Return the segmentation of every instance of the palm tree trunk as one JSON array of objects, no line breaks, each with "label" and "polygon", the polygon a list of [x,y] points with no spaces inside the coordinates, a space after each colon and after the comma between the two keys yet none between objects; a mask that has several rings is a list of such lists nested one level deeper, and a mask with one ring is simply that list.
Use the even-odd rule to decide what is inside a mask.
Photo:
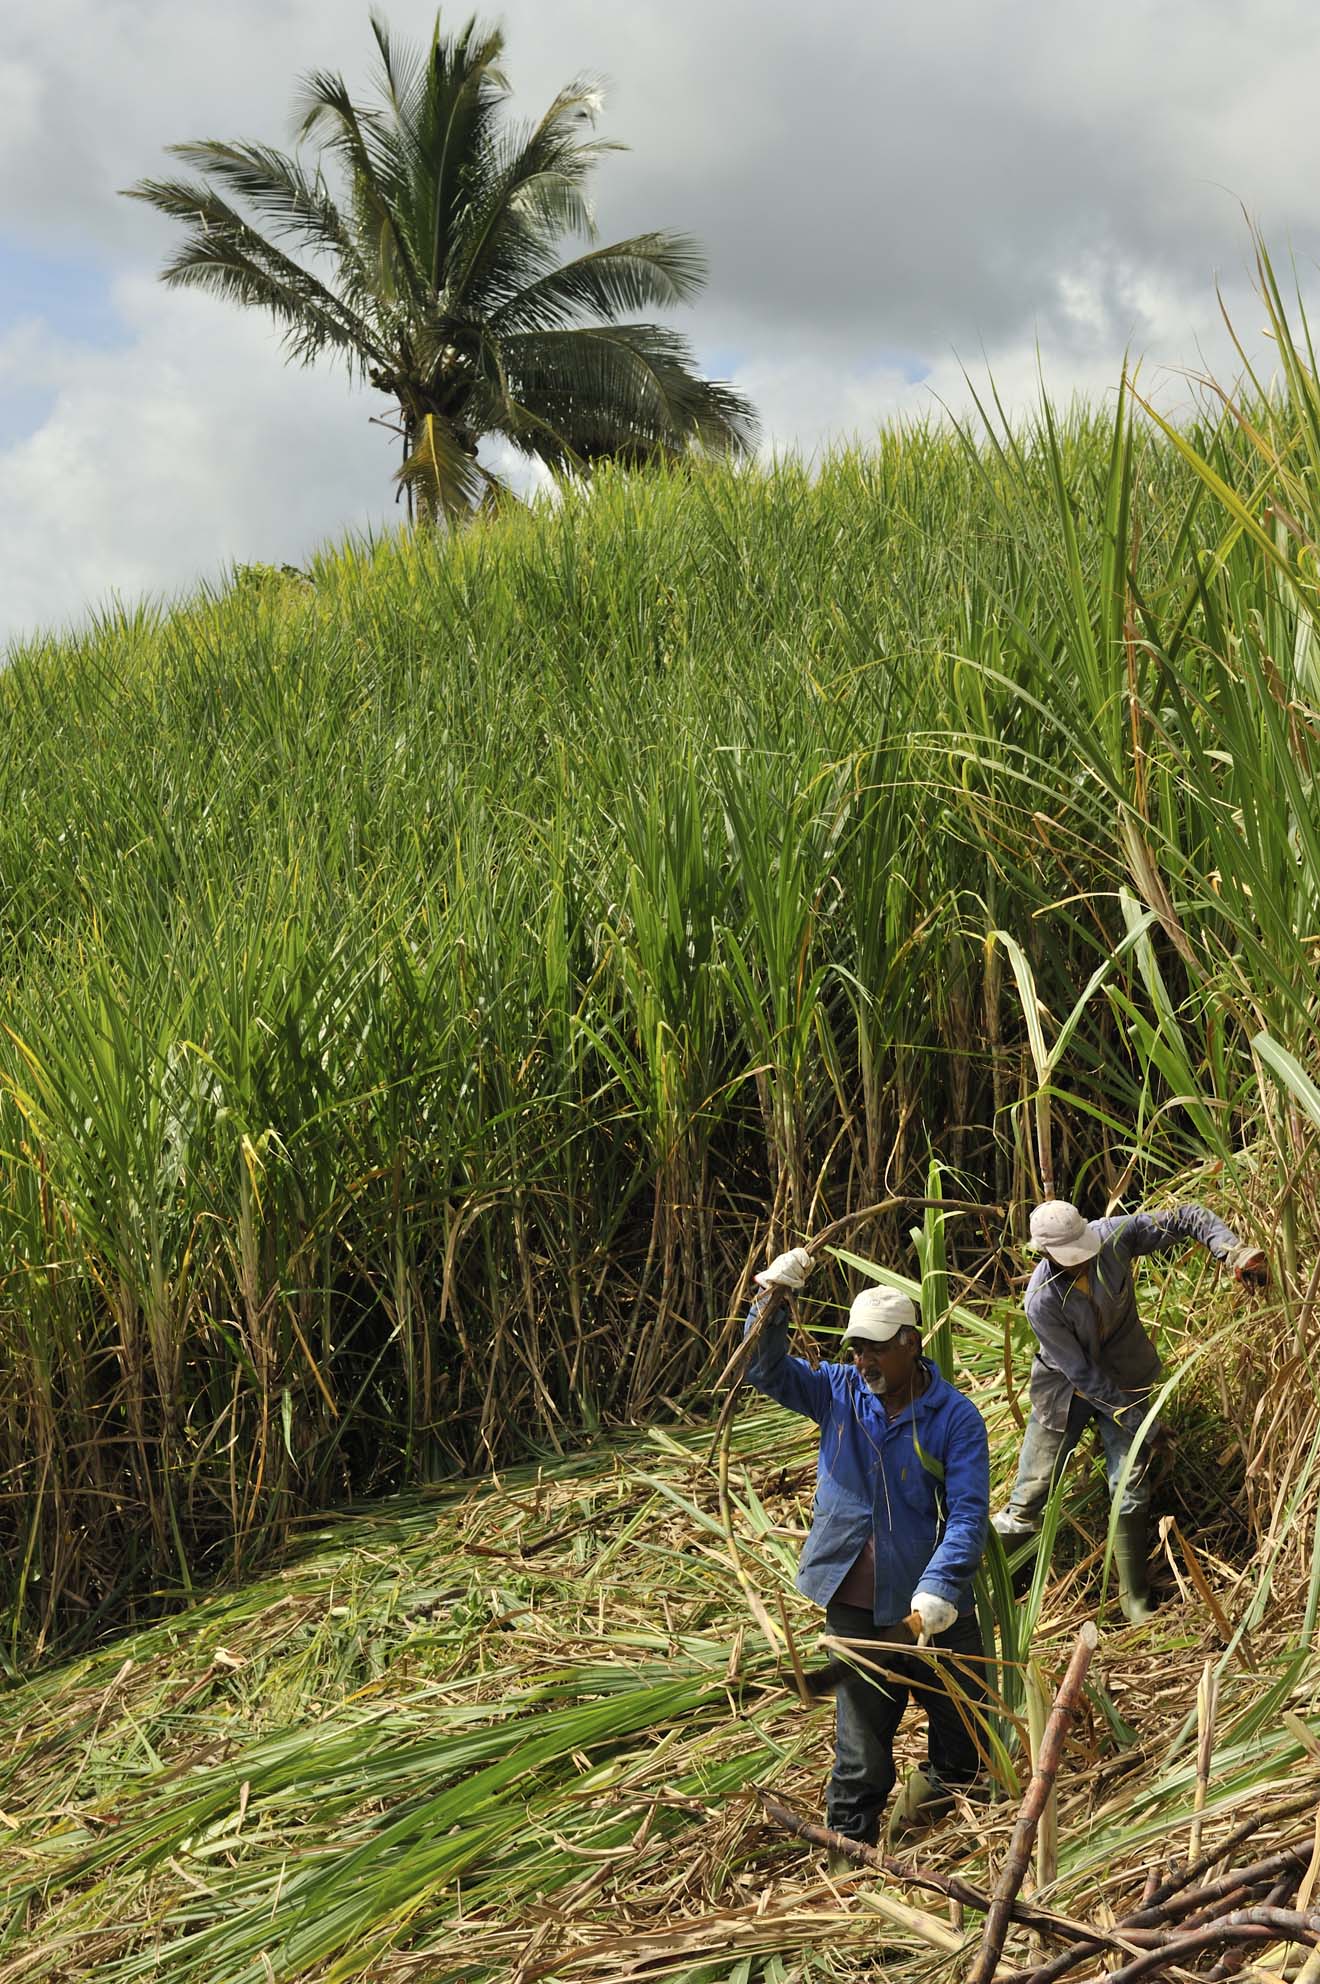
[{"label": "palm tree trunk", "polygon": [[[405,413],[403,433],[403,464],[407,464],[413,452],[415,437],[413,424]],[[415,523],[413,490],[410,482],[404,482],[404,487],[408,523],[411,528]]]}]

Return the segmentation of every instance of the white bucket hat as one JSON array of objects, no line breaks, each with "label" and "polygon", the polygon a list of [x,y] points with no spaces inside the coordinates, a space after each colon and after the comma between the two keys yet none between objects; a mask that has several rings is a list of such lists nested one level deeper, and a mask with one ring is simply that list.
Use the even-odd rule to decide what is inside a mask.
[{"label": "white bucket hat", "polygon": [[1102,1242],[1096,1230],[1070,1202],[1051,1200],[1035,1207],[1030,1218],[1030,1245],[1034,1250],[1045,1253],[1063,1267],[1077,1266],[1099,1254]]},{"label": "white bucket hat", "polygon": [[852,1302],[844,1342],[860,1340],[879,1343],[889,1342],[905,1327],[920,1329],[920,1324],[915,1305],[905,1293],[887,1287],[873,1286],[862,1290]]}]

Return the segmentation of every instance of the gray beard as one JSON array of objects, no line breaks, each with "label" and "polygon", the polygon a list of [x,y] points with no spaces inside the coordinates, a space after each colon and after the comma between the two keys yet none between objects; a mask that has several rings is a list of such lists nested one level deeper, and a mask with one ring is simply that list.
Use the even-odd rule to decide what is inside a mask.
[{"label": "gray beard", "polygon": [[862,1380],[873,1396],[882,1397],[886,1395],[888,1387],[885,1379],[881,1377],[873,1381],[869,1380]]}]

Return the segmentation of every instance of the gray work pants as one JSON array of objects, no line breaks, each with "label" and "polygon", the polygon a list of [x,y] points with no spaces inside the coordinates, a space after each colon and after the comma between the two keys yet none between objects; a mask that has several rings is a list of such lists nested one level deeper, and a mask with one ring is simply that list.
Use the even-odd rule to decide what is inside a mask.
[{"label": "gray work pants", "polygon": [[[1016,1479],[1006,1513],[1024,1529],[1036,1529],[1050,1492],[1091,1420],[1097,1422],[1105,1458],[1109,1490],[1112,1499],[1137,1428],[1124,1429],[1078,1394],[1074,1394],[1065,1429],[1046,1429],[1032,1413],[1025,1430]],[[1146,1512],[1151,1495],[1146,1453],[1144,1449],[1129,1473],[1119,1508],[1120,1517]]]}]

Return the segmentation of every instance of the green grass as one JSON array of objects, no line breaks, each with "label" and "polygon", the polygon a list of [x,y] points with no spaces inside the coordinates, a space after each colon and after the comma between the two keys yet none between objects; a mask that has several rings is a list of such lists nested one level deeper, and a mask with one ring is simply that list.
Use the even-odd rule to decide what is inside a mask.
[{"label": "green grass", "polygon": [[[1272,1251],[1275,1291],[1246,1309],[1194,1256],[1145,1286],[1180,1442],[1162,1508],[1193,1541],[1229,1635],[1195,1595],[1102,1649],[1060,1805],[1059,1906],[1130,1899],[1191,1818],[1196,1682],[1208,1657],[1221,1671],[1210,1825],[1316,1770],[1314,1626],[1320,1613],[1320,1388],[1312,1339],[1318,1077],[1320,663],[1316,643],[1320,395],[1306,327],[1261,255],[1261,284],[1284,374],[1169,430],[1133,394],[977,434],[911,426],[820,467],[604,474],[558,507],[327,554],[308,585],[270,573],[164,613],[144,609],[14,654],[0,676],[0,926],[8,972],[0,1053],[0,1534],[8,1687],[0,1696],[0,1984],[573,1980],[628,1973],[755,1984],[930,1968],[931,1952],[860,1897],[849,1905],[756,1816],[753,1784],[817,1805],[830,1731],[787,1687],[788,1635],[810,1656],[815,1617],[791,1589],[810,1488],[811,1429],[759,1406],[734,1422],[726,1535],[707,1410],[756,1260],[846,1212],[903,1194],[973,1201],[977,1213],[880,1218],[843,1234],[801,1307],[827,1333],[860,1274],[909,1279],[936,1354],[986,1411],[999,1490],[1012,1470],[1029,1349],[1014,1282],[1025,1207],[1050,1185],[1097,1208],[1175,1190],[1211,1200]],[[994,1731],[1004,1788],[1019,1780],[1026,1668],[1046,1690],[1105,1577],[1106,1504],[1076,1478],[1054,1510],[1059,1546],[1019,1608],[995,1551],[977,1598],[1002,1700]],[[999,1864],[1013,1803],[939,1849],[982,1879]]]},{"label": "green grass", "polygon": [[[366,1975],[393,1948],[429,1953],[430,1978],[495,1976],[529,1945],[524,1910],[550,1921],[559,1910],[604,1941],[616,1884],[656,1879],[695,1819],[726,1825],[730,1795],[820,1744],[785,1691],[765,1648],[728,1640],[731,1576],[716,1523],[701,1531],[700,1504],[711,1499],[700,1431],[511,1475],[502,1482],[388,1504],[352,1525],[308,1536],[285,1572],[0,1698],[7,1761],[0,1782],[8,1849],[3,1857],[6,1976],[179,1977],[278,1977]],[[738,1427],[738,1461],[754,1464],[772,1506],[803,1478],[809,1449],[759,1414]],[[783,1585],[792,1553],[762,1525],[765,1506],[757,1497],[744,1550],[759,1574]],[[731,1847],[751,1816],[735,1803]]]},{"label": "green grass", "polygon": [[[818,1810],[831,1745],[831,1711],[799,1707],[781,1633],[771,1649],[747,1609],[719,1517],[708,1423],[598,1440],[591,1452],[393,1498],[330,1524],[305,1525],[282,1567],[0,1694],[0,1971],[5,1984],[61,1979],[164,1984],[350,1984],[492,1984],[518,1975],[566,1984],[629,1972],[716,1984],[866,1977],[882,1937],[890,1967],[917,1977],[931,1961],[923,1941],[828,1887],[810,1852],[767,1831],[750,1791],[761,1782],[809,1813]],[[1143,1862],[1175,1852],[1191,1813],[1194,1749],[1185,1725],[1207,1643],[1207,1614],[1173,1595],[1153,1627],[1125,1635],[1112,1614],[1061,1788],[1059,1907],[1087,1913],[1100,1885],[1117,1905],[1139,1889]],[[1226,1654],[1208,1825],[1226,1822],[1315,1767],[1297,1730],[1315,1732],[1314,1658],[1283,1609],[1256,1632],[1254,1673]],[[791,1589],[798,1544],[809,1517],[816,1432],[808,1423],[751,1399],[734,1421],[730,1495],[739,1557],[771,1618],[786,1617],[801,1659],[812,1666],[821,1616]],[[1054,1577],[1039,1576],[1026,1606],[992,1600],[1014,1714],[997,1718],[1006,1790],[1022,1771],[1020,1679],[1029,1660],[1050,1692],[1079,1618],[1095,1607],[1106,1524],[1101,1472],[1081,1456],[1061,1501]],[[953,1315],[955,1375],[987,1412],[1000,1491],[1017,1444],[995,1352],[998,1326],[1021,1327],[1010,1311]],[[922,1848],[924,1859],[984,1882],[998,1864],[1018,1801],[1006,1794],[969,1833],[959,1820]],[[1230,1618],[1246,1616],[1260,1574],[1217,1563],[1211,1575]],[[1185,1305],[1193,1282],[1180,1268],[1147,1292],[1148,1309]],[[1240,1327],[1238,1311],[1217,1298],[1210,1317],[1224,1351]],[[1199,1336],[1190,1329],[1167,1346],[1180,1369]],[[921,1727],[907,1719],[901,1760],[920,1754]],[[1181,1471],[1196,1460],[1184,1414]],[[809,1302],[803,1316],[828,1328],[829,1309]],[[1212,1527],[1197,1544],[1214,1564]]]},{"label": "green grass", "polygon": [[[1280,1251],[1291,1315],[1306,1293],[1295,1236],[1311,1210],[1307,1167],[1320,916],[1310,374],[1279,313],[1293,391],[1163,434],[1129,395],[973,440],[936,425],[894,430],[820,468],[604,475],[558,508],[326,555],[307,586],[275,576],[165,614],[145,610],[15,654],[0,679],[0,919],[8,976],[0,1061],[0,1516],[11,1665],[260,1566],[303,1512],[532,1452],[565,1453],[600,1426],[662,1415],[724,1363],[752,1259],[892,1190],[921,1195],[934,1156],[951,1191],[992,1208],[949,1229],[954,1271],[986,1274],[1046,1177],[1092,1203],[1141,1197],[1185,1165],[1218,1160],[1229,1207]],[[897,1265],[906,1258],[906,1221],[885,1221],[858,1244]],[[1236,1154],[1250,1145],[1284,1187],[1260,1191]]]}]

